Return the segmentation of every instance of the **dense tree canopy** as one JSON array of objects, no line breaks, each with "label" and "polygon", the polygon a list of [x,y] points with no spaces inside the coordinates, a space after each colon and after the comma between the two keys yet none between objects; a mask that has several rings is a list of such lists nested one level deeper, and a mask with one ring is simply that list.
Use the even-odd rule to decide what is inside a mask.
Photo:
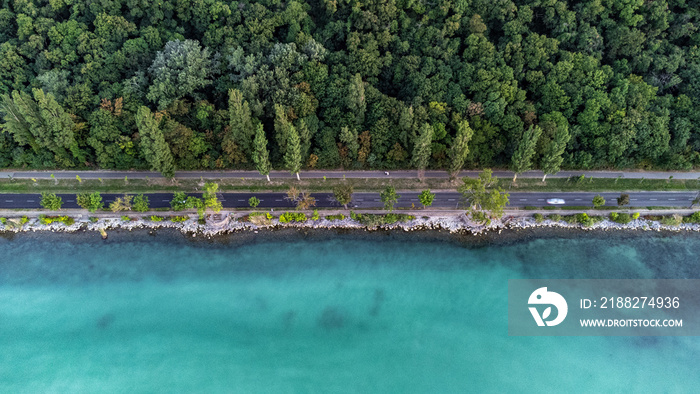
[{"label": "dense tree canopy", "polygon": [[[690,168],[700,164],[700,7],[696,1],[664,0],[650,1],[594,0],[413,1],[377,0],[307,2],[303,0],[277,1],[85,1],[6,0],[0,12],[0,167],[55,168],[153,168],[170,174],[175,169],[254,168],[266,139],[270,165],[274,168],[433,168],[452,170],[490,166],[544,169],[548,174],[563,168]],[[528,130],[542,130],[534,144],[521,144]],[[262,124],[265,140],[255,135]],[[512,156],[520,150],[529,160]]]}]

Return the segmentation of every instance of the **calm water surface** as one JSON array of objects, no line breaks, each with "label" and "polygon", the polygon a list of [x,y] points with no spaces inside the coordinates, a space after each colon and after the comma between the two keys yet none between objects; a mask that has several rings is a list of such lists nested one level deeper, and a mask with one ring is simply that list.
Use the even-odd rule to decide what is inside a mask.
[{"label": "calm water surface", "polygon": [[700,387],[700,340],[690,337],[508,337],[507,332],[507,278],[700,278],[700,236],[642,236],[579,234],[574,238],[531,238],[506,244],[474,247],[463,243],[431,240],[415,235],[377,235],[371,239],[342,235],[281,239],[263,235],[249,242],[195,242],[171,235],[142,235],[119,235],[104,243],[91,236],[24,236],[0,240],[0,392],[197,392],[294,393],[377,392],[397,393],[528,392],[690,392]]}]

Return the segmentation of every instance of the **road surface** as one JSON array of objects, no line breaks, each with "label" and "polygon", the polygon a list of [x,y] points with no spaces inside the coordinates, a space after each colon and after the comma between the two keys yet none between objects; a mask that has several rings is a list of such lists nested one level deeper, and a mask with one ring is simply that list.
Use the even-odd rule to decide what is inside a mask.
[{"label": "road surface", "polygon": [[[82,179],[123,179],[127,176],[129,179],[162,178],[161,173],[146,171],[107,171],[103,170],[89,171],[7,171],[0,171],[0,178],[31,179],[51,179],[52,174],[56,179],[76,179],[76,174]],[[553,175],[548,175],[548,178],[565,178],[583,175],[596,178],[667,179],[671,176],[675,179],[700,180],[700,172],[651,172],[619,171],[563,171]],[[315,170],[313,171],[302,171],[299,176],[306,178],[320,179],[325,178],[374,178],[407,179],[419,177],[416,170],[388,171],[389,176],[385,171],[349,171]],[[175,178],[207,179],[241,178],[252,179],[266,179],[256,171],[179,171],[175,173]],[[447,171],[425,171],[425,178],[445,179],[449,177]],[[286,171],[272,171],[270,175],[271,179],[295,179],[295,176]],[[517,176],[521,178],[536,178],[541,179],[543,175],[541,171],[528,171]],[[493,171],[494,176],[509,179],[513,177],[513,173],[509,171]],[[462,171],[459,176],[476,177],[480,171]]]},{"label": "road surface", "polygon": [[[546,199],[559,198],[566,200],[564,206],[592,206],[592,199],[597,194],[601,194],[606,200],[606,206],[616,206],[619,193],[561,192],[519,192],[510,194],[510,207],[524,207],[529,206],[538,207],[547,206]],[[693,192],[630,192],[630,207],[660,206],[689,208],[697,194]],[[248,198],[255,196],[260,200],[259,208],[279,208],[286,209],[293,208],[294,204],[285,198],[286,193],[217,193],[224,208],[248,208]],[[0,194],[0,209],[27,209],[40,208],[40,194]],[[458,209],[463,207],[461,194],[456,192],[437,192],[432,207]],[[354,193],[352,202],[348,208],[379,208],[383,206],[378,193]],[[159,208],[170,207],[173,193],[152,193],[148,195],[151,208]],[[418,197],[419,192],[398,192],[401,196],[396,206],[402,208],[421,207]],[[316,207],[323,208],[340,207],[333,199],[331,193],[311,193],[317,200]],[[76,202],[75,194],[57,194],[63,198],[63,208],[79,208]],[[107,205],[123,194],[102,194],[103,202]],[[190,195],[199,196],[195,192]]]}]

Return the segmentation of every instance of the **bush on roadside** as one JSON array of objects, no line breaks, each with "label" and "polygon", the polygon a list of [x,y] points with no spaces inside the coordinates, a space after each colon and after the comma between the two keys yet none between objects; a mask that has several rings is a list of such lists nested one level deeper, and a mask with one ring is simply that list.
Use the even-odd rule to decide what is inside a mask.
[{"label": "bush on roadside", "polygon": [[176,223],[180,222],[184,222],[190,218],[187,216],[174,216],[170,218],[171,221]]},{"label": "bush on roadside", "polygon": [[25,215],[26,216],[22,216],[20,220],[20,225],[22,225],[26,224],[29,220],[29,218]]},{"label": "bush on roadside", "polygon": [[73,225],[75,222],[74,218],[67,216],[53,216],[49,217],[45,215],[40,215],[39,218],[39,222],[44,225],[49,225],[56,222],[62,223],[67,226]]},{"label": "bush on roadside", "polygon": [[593,224],[595,222],[585,213],[578,213],[580,214],[576,214],[576,222],[581,224],[585,227],[587,227]]},{"label": "bush on roadside", "polygon": [[0,224],[1,222],[4,226],[7,222],[7,218],[3,217],[0,217]]},{"label": "bush on roadside", "polygon": [[129,221],[132,219],[128,216],[124,215],[121,216],[122,221]]},{"label": "bush on roadside", "polygon": [[631,216],[627,213],[621,213],[611,212],[610,217],[611,221],[621,224],[627,224],[632,221],[632,220]]},{"label": "bush on roadside", "polygon": [[676,226],[681,224],[683,220],[682,216],[677,214],[673,214],[673,215],[663,217],[660,221],[661,224],[669,226]]},{"label": "bush on roadside", "polygon": [[325,216],[325,219],[328,220],[344,220],[345,218],[346,217],[342,214],[338,214],[336,215],[329,215]]},{"label": "bush on roadside", "polygon": [[315,221],[320,219],[320,214],[319,216],[318,210],[314,210],[312,215],[311,220],[315,220]]},{"label": "bush on roadside", "polygon": [[534,215],[533,213],[533,217],[537,224],[543,222],[544,218],[544,216],[543,215],[539,213],[535,213]]},{"label": "bush on roadside", "polygon": [[307,218],[305,214],[300,212],[285,212],[280,216],[279,221],[281,223],[299,222],[303,222],[307,220]]},{"label": "bush on roadside", "polygon": [[698,211],[694,213],[683,219],[685,220],[682,221],[689,223],[700,223],[700,211]]},{"label": "bush on roadside", "polygon": [[351,210],[350,216],[353,220],[357,221],[363,225],[370,227],[378,226],[400,222],[405,222],[416,219],[414,215],[403,214],[401,213],[377,214],[363,214],[355,213]]},{"label": "bush on roadside", "polygon": [[552,220],[553,221],[561,221],[562,218],[561,215],[557,214],[550,214],[549,216],[548,214],[548,219]]},{"label": "bush on roadside", "polygon": [[640,213],[638,212],[634,212],[636,213],[633,213],[631,217],[632,217],[633,220],[637,220],[640,216]]},{"label": "bush on roadside", "polygon": [[100,218],[94,217],[89,217],[89,221],[92,223],[96,223],[99,219]]},{"label": "bush on roadside", "polygon": [[563,216],[562,218],[566,223],[571,224],[576,224],[577,222],[577,216],[575,215],[565,215],[567,216]]},{"label": "bush on roadside", "polygon": [[164,220],[164,217],[153,215],[152,214],[149,218],[151,221],[156,222],[160,222]]}]

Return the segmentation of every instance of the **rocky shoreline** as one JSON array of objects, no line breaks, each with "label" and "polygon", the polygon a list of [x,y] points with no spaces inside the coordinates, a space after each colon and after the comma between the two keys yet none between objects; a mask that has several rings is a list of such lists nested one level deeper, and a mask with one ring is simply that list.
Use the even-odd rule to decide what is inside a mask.
[{"label": "rocky shoreline", "polygon": [[564,221],[542,220],[538,221],[531,217],[506,217],[500,220],[494,220],[490,225],[483,225],[470,221],[465,214],[453,215],[440,215],[434,212],[429,216],[416,217],[412,220],[376,226],[368,226],[350,218],[339,220],[318,219],[301,222],[282,223],[276,218],[271,220],[270,224],[258,225],[242,220],[243,214],[231,214],[218,221],[209,220],[206,224],[200,224],[194,215],[184,222],[173,222],[168,220],[156,221],[141,219],[126,221],[119,218],[102,218],[95,221],[79,219],[69,226],[59,222],[43,225],[38,218],[29,218],[26,223],[20,224],[18,219],[8,219],[7,224],[0,224],[0,232],[20,233],[27,232],[64,232],[93,231],[103,233],[113,230],[140,230],[173,229],[187,235],[209,237],[242,232],[256,233],[260,230],[303,229],[342,229],[366,231],[424,231],[439,230],[455,234],[470,235],[493,235],[504,230],[536,229],[540,228],[559,229],[572,229],[594,231],[623,230],[654,231],[687,231],[700,232],[700,224],[685,223],[678,225],[664,225],[657,221],[640,218],[625,224],[616,223],[606,218],[587,226],[576,223],[572,224]]}]

